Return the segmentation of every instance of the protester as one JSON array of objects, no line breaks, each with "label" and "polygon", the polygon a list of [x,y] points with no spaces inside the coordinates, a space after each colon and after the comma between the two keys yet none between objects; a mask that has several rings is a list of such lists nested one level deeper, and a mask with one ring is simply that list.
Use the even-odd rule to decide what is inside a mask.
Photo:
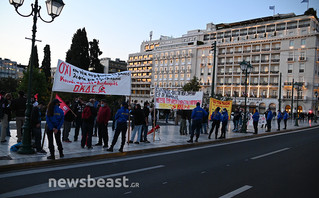
[{"label": "protester", "polygon": [[103,148],[107,148],[108,146],[108,139],[109,141],[108,134],[108,123],[111,116],[111,110],[107,104],[105,99],[102,99],[101,101],[101,105],[98,111],[97,117],[96,121],[98,126],[98,137],[99,139],[97,144],[94,145],[98,146],[102,146],[102,140],[104,144],[103,147]]},{"label": "protester", "polygon": [[238,108],[236,108],[234,112],[234,116],[233,120],[234,126],[233,132],[238,132],[239,130],[239,121],[241,116]]},{"label": "protester", "polygon": [[266,119],[267,123],[267,128],[266,132],[270,132],[271,130],[271,122],[273,118],[273,114],[271,110],[269,108],[268,111]]},{"label": "protester", "polygon": [[229,116],[226,108],[223,109],[221,120],[222,122],[221,133],[221,137],[220,135],[219,139],[225,139],[226,137],[226,130],[228,122]]},{"label": "protester", "polygon": [[287,121],[289,117],[289,115],[286,110],[285,110],[283,114],[285,114],[283,116],[284,124],[284,128],[282,129],[286,129],[287,127]]},{"label": "protester", "polygon": [[283,116],[281,112],[279,111],[281,110],[278,110],[277,119],[277,126],[278,126],[277,130],[280,131],[280,125],[281,121],[283,118]]},{"label": "protester", "polygon": [[134,119],[134,126],[135,126],[132,132],[130,141],[128,142],[132,144],[135,138],[137,132],[137,140],[133,143],[138,144],[141,138],[142,127],[145,123],[145,117],[144,113],[141,108],[140,104],[136,104],[135,109],[132,110],[131,113],[133,115]]},{"label": "protester", "polygon": [[147,139],[148,128],[149,124],[149,113],[150,115],[149,104],[147,100],[144,104],[143,111],[144,113],[144,117],[145,121],[142,128],[142,133],[141,140],[139,141],[146,143],[150,143]]},{"label": "protester", "polygon": [[221,113],[218,111],[220,111],[220,107],[217,107],[213,113],[212,112],[211,118],[212,122],[212,126],[209,134],[208,139],[211,139],[211,135],[215,127],[216,127],[215,132],[215,139],[217,139],[218,135],[218,130],[220,126],[221,117]]},{"label": "protester", "polygon": [[60,158],[64,157],[62,144],[61,141],[61,130],[60,130],[63,124],[64,120],[64,113],[62,109],[59,106],[61,102],[57,99],[54,99],[50,104],[49,102],[46,118],[46,120],[48,127],[47,135],[48,139],[50,154],[51,155],[46,158],[49,159],[55,160],[55,153],[53,141],[53,134],[55,137],[56,143],[58,147]]},{"label": "protester", "polygon": [[75,128],[74,141],[77,141],[78,139],[79,131],[82,126],[82,113],[85,107],[85,106],[81,98],[77,97],[79,98],[75,98],[75,103],[71,106],[73,106],[73,113],[74,111],[76,115],[75,124]]},{"label": "protester", "polygon": [[202,121],[203,117],[207,116],[208,114],[205,110],[200,107],[200,103],[198,102],[197,101],[196,108],[193,109],[191,116],[192,120],[193,120],[192,129],[190,132],[190,140],[186,142],[192,143],[193,141],[194,133],[196,129],[196,137],[195,142],[198,142],[198,139],[200,135],[200,130],[202,127]]},{"label": "protester", "polygon": [[170,110],[168,109],[166,109],[164,110],[165,122],[168,123],[169,116],[170,114]]},{"label": "protester", "polygon": [[127,122],[129,115],[128,105],[125,101],[124,103],[123,101],[122,106],[117,112],[115,116],[115,120],[117,121],[117,125],[115,131],[115,133],[113,139],[112,144],[109,149],[106,150],[113,153],[113,149],[118,139],[118,137],[120,134],[121,132],[122,138],[121,146],[119,150],[121,152],[122,152],[125,144],[126,135],[127,127]]},{"label": "protester", "polygon": [[4,101],[2,103],[3,119],[2,117],[1,124],[1,143],[7,142],[7,140],[5,139],[7,135],[7,131],[9,124],[9,122],[11,118],[11,111],[12,111],[11,107],[12,101],[12,97],[10,93],[6,93],[4,97]]},{"label": "protester", "polygon": [[[69,135],[74,117],[75,117],[72,111],[70,109],[65,115],[64,119],[63,130],[63,134],[62,138],[63,142],[71,143],[71,141],[69,139]],[[70,101],[66,101],[66,104],[69,108],[71,104]]]},{"label": "protester", "polygon": [[256,110],[252,117],[253,119],[254,134],[258,134],[258,124],[260,115],[259,114],[258,110],[256,108]]},{"label": "protester", "polygon": [[18,143],[21,142],[22,138],[22,127],[25,121],[25,117],[26,105],[27,100],[25,96],[23,91],[19,91],[18,93],[20,98],[13,100],[12,105],[12,110],[15,111],[16,118],[17,136],[17,141]]},{"label": "protester", "polygon": [[[94,126],[93,135],[91,136],[96,137],[98,136],[98,129],[97,116],[95,116],[94,121]],[[96,111],[97,112],[98,112],[101,105],[101,104],[98,100],[94,99],[94,101],[93,105]]]},{"label": "protester", "polygon": [[186,110],[181,110],[181,116],[180,131],[180,135],[187,135],[187,126],[186,122],[187,118],[187,114]]},{"label": "protester", "polygon": [[82,113],[82,132],[81,147],[84,148],[85,146],[86,145],[88,149],[92,149],[92,139],[94,123],[94,119],[97,113],[96,114],[96,110],[93,105],[94,101],[94,100],[91,99],[86,105]]},{"label": "protester", "polygon": [[[2,122],[4,115],[4,103],[5,99],[4,97],[5,93],[4,91],[0,91],[0,123],[3,123]],[[1,124],[0,131],[1,133],[2,124]]]},{"label": "protester", "polygon": [[32,109],[30,121],[31,120],[32,137],[33,135],[35,138],[35,142],[36,152],[39,154],[44,154],[48,153],[46,151],[42,149],[41,144],[42,135],[41,126],[41,111],[43,107],[44,103],[41,101],[39,102],[38,103],[36,107],[35,105]]},{"label": "protester", "polygon": [[[201,134],[204,133],[204,134],[208,134],[207,129],[208,131],[208,116],[204,116],[202,122]],[[209,110],[207,106],[207,104],[205,104],[203,109],[204,109],[208,114]]]}]

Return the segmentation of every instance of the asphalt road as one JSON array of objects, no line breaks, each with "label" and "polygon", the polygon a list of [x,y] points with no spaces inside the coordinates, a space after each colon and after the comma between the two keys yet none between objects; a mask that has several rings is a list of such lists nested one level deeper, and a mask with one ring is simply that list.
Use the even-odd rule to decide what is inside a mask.
[{"label": "asphalt road", "polygon": [[[319,198],[319,128],[313,128],[302,131],[238,141],[172,151],[111,159],[63,166],[48,167],[24,171],[9,172],[0,174],[0,197],[24,196],[29,197],[110,197],[166,197],[176,197],[181,198],[192,197],[218,197],[227,198],[231,197],[268,198],[300,198]],[[67,187],[70,179],[87,179],[89,174],[91,179],[91,183],[85,181],[77,183],[79,187],[73,188]],[[100,182],[100,186],[93,187],[93,181]],[[58,187],[49,187],[49,183],[54,186],[54,178]],[[112,184],[110,177],[114,179]],[[117,188],[115,186],[123,185]]]}]

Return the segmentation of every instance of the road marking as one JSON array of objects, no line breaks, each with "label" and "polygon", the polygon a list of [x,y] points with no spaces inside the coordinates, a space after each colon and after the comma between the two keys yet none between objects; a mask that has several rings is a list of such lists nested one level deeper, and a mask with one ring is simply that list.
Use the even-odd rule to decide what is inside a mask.
[{"label": "road marking", "polygon": [[218,198],[230,198],[235,196],[251,188],[252,188],[252,186],[246,185],[242,187],[227,194],[220,197]]},{"label": "road marking", "polygon": [[[53,187],[49,188],[49,182],[47,182],[42,184],[32,186],[17,190],[1,194],[0,197],[12,197],[30,195],[40,193],[52,192],[57,191],[72,189],[76,188],[67,186],[64,188],[57,187]],[[91,178],[96,180],[101,178],[104,179],[126,175],[147,171],[151,170],[166,167],[163,165],[159,165],[157,166],[149,167],[145,168],[128,171],[112,174],[102,176],[98,176],[93,178]]]},{"label": "road marking", "polygon": [[168,183],[169,182],[163,182],[162,184],[164,185]]},{"label": "road marking", "polygon": [[133,191],[129,191],[125,193],[123,194],[125,195],[133,193],[131,192]]},{"label": "road marking", "polygon": [[291,148],[285,148],[283,149],[282,149],[268,153],[254,157],[250,158],[253,160],[268,156],[274,154],[284,151],[289,149]]},{"label": "road marking", "polygon": [[260,139],[270,138],[272,137],[284,135],[288,135],[296,133],[303,132],[309,130],[311,130],[317,127],[311,127],[313,128],[298,130],[293,132],[285,133],[274,134],[265,136],[258,137],[247,139],[236,141],[217,144],[203,146],[172,151],[142,155],[140,156],[136,156],[124,158],[120,158],[111,160],[105,160],[101,161],[84,163],[55,167],[45,168],[40,168],[32,170],[20,171],[16,171],[11,173],[1,174],[0,175],[0,179],[3,178],[18,176],[31,174],[47,172],[54,171],[69,169],[91,166],[106,164],[132,160],[141,159],[160,156],[165,155],[180,153],[184,152],[193,151],[209,148],[217,147],[234,144],[252,141]]}]

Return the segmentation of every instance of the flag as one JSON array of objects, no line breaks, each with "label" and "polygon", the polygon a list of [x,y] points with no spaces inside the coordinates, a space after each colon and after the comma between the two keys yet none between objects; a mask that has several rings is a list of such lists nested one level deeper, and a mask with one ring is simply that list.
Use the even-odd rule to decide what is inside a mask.
[{"label": "flag", "polygon": [[301,4],[302,3],[309,3],[309,0],[302,0]]},{"label": "flag", "polygon": [[271,10],[275,10],[275,6],[269,6],[270,11]]},{"label": "flag", "polygon": [[58,95],[57,93],[56,95],[56,99],[57,99],[61,102],[60,107],[63,111],[64,112],[64,116],[70,109],[70,107],[68,107],[65,103]]}]

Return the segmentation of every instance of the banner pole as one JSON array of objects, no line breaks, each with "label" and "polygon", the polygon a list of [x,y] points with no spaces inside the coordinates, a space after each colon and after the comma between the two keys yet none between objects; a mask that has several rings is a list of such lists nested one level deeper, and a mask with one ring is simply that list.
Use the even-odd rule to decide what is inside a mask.
[{"label": "banner pole", "polygon": [[[128,129],[128,133],[127,144],[129,145],[130,134],[131,130],[131,125],[130,112],[129,114],[129,118]],[[129,97],[129,104],[127,105],[131,106],[131,94]]]},{"label": "banner pole", "polygon": [[[43,136],[41,147],[41,149],[43,149],[45,137],[47,132],[47,122],[45,125],[45,130]],[[50,98],[50,102],[49,102],[50,104],[53,98],[53,95],[54,91],[52,91],[51,94]]]},{"label": "banner pole", "polygon": [[154,104],[153,119],[154,117],[153,124],[153,130],[154,128],[153,135],[153,142],[155,142],[155,134],[156,120],[156,90],[154,86]]}]

